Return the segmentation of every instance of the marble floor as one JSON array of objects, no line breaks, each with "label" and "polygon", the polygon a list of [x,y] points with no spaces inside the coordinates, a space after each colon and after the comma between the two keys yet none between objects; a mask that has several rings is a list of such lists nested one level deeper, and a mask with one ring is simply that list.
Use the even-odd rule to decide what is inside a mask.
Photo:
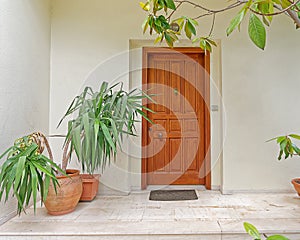
[{"label": "marble floor", "polygon": [[81,239],[159,239],[195,239],[199,240],[222,239],[252,239],[244,233],[243,222],[247,221],[255,225],[262,233],[271,234],[283,234],[292,239],[300,239],[300,199],[295,193],[279,194],[262,193],[258,194],[243,194],[223,195],[217,191],[203,191],[197,190],[199,200],[168,202],[148,201],[150,191],[134,192],[127,196],[99,196],[92,202],[80,203],[75,211],[69,214],[61,216],[53,216],[47,215],[46,209],[42,207],[37,209],[36,215],[34,215],[33,209],[29,209],[26,214],[14,218],[0,227],[0,239]]}]

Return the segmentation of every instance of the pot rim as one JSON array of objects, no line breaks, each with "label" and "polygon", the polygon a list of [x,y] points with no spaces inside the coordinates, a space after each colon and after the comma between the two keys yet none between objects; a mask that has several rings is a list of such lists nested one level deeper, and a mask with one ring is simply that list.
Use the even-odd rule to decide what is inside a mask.
[{"label": "pot rim", "polygon": [[300,184],[299,183],[295,181],[300,181],[300,178],[294,178],[294,180],[293,178],[291,182],[296,184]]},{"label": "pot rim", "polygon": [[74,169],[67,169],[66,172],[68,176],[57,176],[57,179],[67,178],[70,177],[74,177],[79,176],[80,172],[80,170]]},{"label": "pot rim", "polygon": [[99,174],[80,174],[81,177],[83,181],[87,182],[91,181],[91,182],[95,181],[99,181],[99,179],[101,175]]}]

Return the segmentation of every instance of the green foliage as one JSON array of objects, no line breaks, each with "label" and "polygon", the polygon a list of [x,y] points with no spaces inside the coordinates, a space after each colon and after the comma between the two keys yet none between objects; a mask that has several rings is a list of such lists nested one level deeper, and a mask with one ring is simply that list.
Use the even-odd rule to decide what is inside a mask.
[{"label": "green foliage", "polygon": [[[261,235],[255,226],[249,223],[245,222],[244,223],[244,228],[247,233],[252,237],[255,239],[253,240],[262,240]],[[289,240],[289,239],[281,235],[274,235],[267,237],[266,235],[266,240]]]},{"label": "green foliage", "polygon": [[[75,113],[75,117],[68,122],[68,131],[66,141],[71,141],[71,151],[74,149],[78,159],[81,163],[83,170],[89,173],[93,173],[97,169],[104,169],[110,162],[112,158],[115,159],[118,145],[121,149],[121,142],[124,135],[135,135],[135,124],[139,115],[149,120],[143,110],[152,111],[141,104],[141,100],[144,98],[152,99],[147,95],[141,92],[136,89],[129,92],[124,91],[121,82],[109,88],[108,82],[103,82],[98,92],[94,92],[90,87],[86,87],[82,93],[74,99],[59,124],[60,125],[65,118]],[[115,90],[116,86],[120,88]]]},{"label": "green foliage", "polygon": [[226,31],[228,37],[238,26],[240,26],[241,23],[244,18],[246,11],[244,8],[243,10],[239,12],[239,14],[232,19],[229,26]]},{"label": "green foliage", "polygon": [[195,38],[193,41],[193,43],[200,42],[200,45],[201,49],[205,50],[206,51],[212,52],[212,46],[217,46],[217,44],[212,40],[208,37],[201,37],[199,38]]},{"label": "green foliage", "polygon": [[272,139],[268,140],[268,142],[277,140],[276,141],[279,146],[280,149],[278,157],[278,160],[281,160],[284,153],[285,160],[286,158],[292,157],[295,155],[296,155],[300,156],[300,151],[299,147],[297,147],[295,143],[292,142],[292,138],[298,140],[300,140],[300,136],[295,134],[288,134],[290,135],[276,137]]},{"label": "green foliage", "polygon": [[[241,8],[236,16],[231,21],[226,31],[228,37],[237,27],[239,29],[247,13],[250,12],[248,28],[249,37],[257,47],[263,50],[266,44],[266,30],[264,25],[270,26],[275,15],[287,13],[287,10],[292,11],[300,18],[300,1],[293,3],[288,0],[250,0],[242,2],[238,2],[220,10],[213,10],[199,4],[199,3],[191,1],[177,0],[175,3],[174,0],[148,0],[144,3],[140,2],[141,8],[149,14],[142,25],[144,34],[149,29],[150,35],[156,34],[158,35],[154,43],[165,41],[171,48],[177,40],[178,41],[180,36],[184,35],[194,43],[199,43],[200,48],[206,51],[212,51],[213,39],[211,38],[215,24],[215,15],[241,6]],[[172,18],[173,15],[182,4],[187,4],[199,9],[207,11],[194,18],[187,16],[182,16],[174,20]],[[211,30],[207,37],[201,36],[197,37],[197,26],[199,25],[198,20],[207,16],[213,16]],[[300,24],[294,21],[298,29]],[[274,9],[279,9],[279,11],[275,11]],[[171,13],[167,12],[171,9]]]},{"label": "green foliage", "polygon": [[244,227],[246,232],[255,239],[258,240],[262,239],[261,238],[259,231],[256,228],[256,227],[249,223],[245,222],[244,223]]},{"label": "green foliage", "polygon": [[55,174],[58,171],[63,172],[52,160],[41,154],[43,150],[37,141],[36,142],[35,133],[16,140],[13,146],[7,149],[0,157],[1,160],[5,156],[7,157],[0,169],[0,200],[4,197],[6,203],[12,191],[14,197],[18,199],[17,211],[19,215],[29,204],[31,199],[33,199],[34,209],[36,211],[37,196],[39,191],[41,200],[44,201],[47,196],[50,182],[51,180],[55,188],[58,184]]},{"label": "green foliage", "polygon": [[251,14],[250,16],[248,30],[249,36],[250,38],[256,46],[263,50],[264,50],[266,42],[266,31],[264,26],[260,19],[254,14]]},{"label": "green foliage", "polygon": [[[142,24],[143,34],[149,29],[150,36],[151,34],[158,34],[154,42],[159,43],[165,41],[169,45],[167,46],[173,47],[175,42],[179,40],[179,35],[180,37],[183,33],[188,39],[192,40],[197,34],[197,30],[198,22],[194,19],[187,16],[182,16],[176,19],[171,20],[171,15],[168,15],[168,9],[175,12],[177,9],[173,0],[148,0],[146,3],[140,2],[140,5],[143,10],[148,12],[148,15]],[[214,41],[208,36],[194,39],[193,42],[199,42],[199,46],[204,50],[212,51],[212,45],[216,45]]]}]

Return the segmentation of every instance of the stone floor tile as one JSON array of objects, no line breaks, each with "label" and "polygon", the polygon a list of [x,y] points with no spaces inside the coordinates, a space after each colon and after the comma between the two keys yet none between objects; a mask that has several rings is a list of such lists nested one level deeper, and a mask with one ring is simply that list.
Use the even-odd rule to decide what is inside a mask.
[{"label": "stone floor tile", "polygon": [[152,209],[146,208],[144,212],[142,220],[145,221],[164,221],[162,220],[168,221],[172,220],[171,221],[175,220],[175,210],[173,209]]},{"label": "stone floor tile", "polygon": [[200,199],[193,201],[176,201],[172,202],[154,201],[149,201],[149,191],[133,193],[128,196],[97,196],[93,202],[81,202],[73,213],[60,216],[50,216],[44,207],[38,207],[35,216],[32,208],[27,210],[27,215],[22,215],[13,219],[0,227],[0,239],[16,239],[11,236],[20,236],[20,239],[46,239],[57,240],[72,239],[72,235],[76,234],[76,239],[91,239],[93,235],[103,239],[166,239],[210,239],[221,239],[230,240],[247,239],[243,227],[243,221],[247,221],[257,226],[259,230],[269,234],[286,234],[292,240],[300,239],[300,198],[295,194],[244,194],[223,195],[216,191],[196,191]]}]

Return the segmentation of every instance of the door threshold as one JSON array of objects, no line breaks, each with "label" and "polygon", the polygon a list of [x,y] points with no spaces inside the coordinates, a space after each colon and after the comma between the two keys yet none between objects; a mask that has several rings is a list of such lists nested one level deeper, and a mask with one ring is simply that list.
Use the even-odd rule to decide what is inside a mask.
[{"label": "door threshold", "polygon": [[146,190],[178,190],[196,190],[205,191],[206,189],[204,185],[148,185]]}]

